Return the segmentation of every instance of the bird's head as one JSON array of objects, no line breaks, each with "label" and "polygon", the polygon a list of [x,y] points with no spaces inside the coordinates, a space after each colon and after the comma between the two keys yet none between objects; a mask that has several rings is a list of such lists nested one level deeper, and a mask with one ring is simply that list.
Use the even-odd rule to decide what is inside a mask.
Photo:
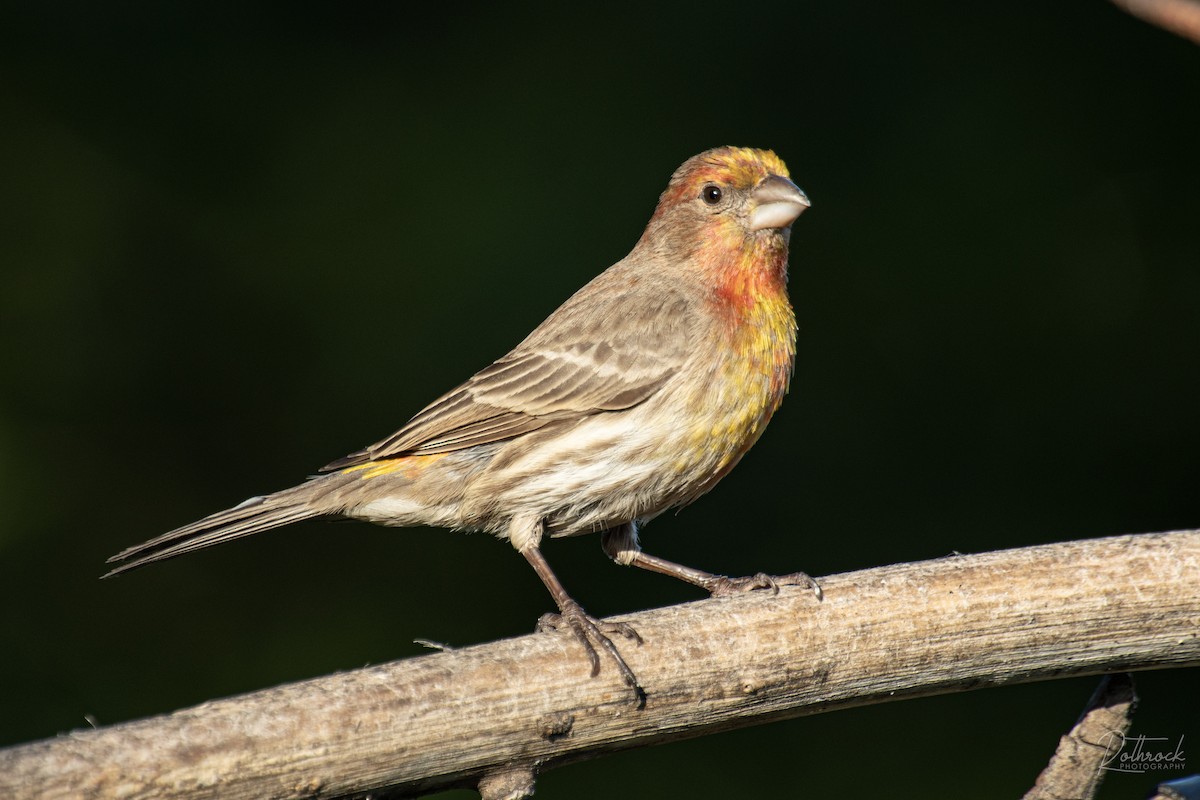
[{"label": "bird's head", "polygon": [[675,171],[657,207],[640,245],[656,251],[685,255],[691,264],[713,275],[743,282],[751,275],[781,281],[786,278],[787,247],[792,223],[811,204],[805,194],[791,180],[785,164],[773,151],[723,146],[692,157]]}]

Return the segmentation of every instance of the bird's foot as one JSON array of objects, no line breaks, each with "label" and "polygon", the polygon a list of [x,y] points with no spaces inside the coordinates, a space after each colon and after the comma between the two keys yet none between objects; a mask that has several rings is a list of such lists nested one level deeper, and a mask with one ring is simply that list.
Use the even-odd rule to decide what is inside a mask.
[{"label": "bird's foot", "polygon": [[646,694],[640,685],[636,676],[626,662],[610,637],[620,636],[633,641],[640,646],[644,641],[634,628],[626,623],[601,621],[587,614],[577,602],[571,600],[563,604],[560,614],[545,614],[539,620],[536,627],[539,632],[557,631],[567,627],[584,647],[591,665],[591,676],[599,675],[600,659],[597,648],[604,650],[614,661],[625,683],[634,691],[639,709],[645,706]]},{"label": "bird's foot", "polygon": [[779,576],[772,576],[762,572],[749,576],[732,578],[715,574],[702,582],[702,587],[708,591],[712,597],[724,597],[756,590],[768,589],[774,594],[778,594],[780,586],[805,586],[812,590],[818,601],[823,600],[823,592],[816,580],[802,572]]}]

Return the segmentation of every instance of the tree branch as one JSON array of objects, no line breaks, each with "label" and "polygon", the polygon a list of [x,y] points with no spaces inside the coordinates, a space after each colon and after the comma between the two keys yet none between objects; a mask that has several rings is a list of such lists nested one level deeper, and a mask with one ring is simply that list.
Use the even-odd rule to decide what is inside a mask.
[{"label": "tree branch", "polygon": [[1128,733],[1137,699],[1132,676],[1122,673],[1103,677],[1080,718],[1068,734],[1062,737],[1058,748],[1032,789],[1024,795],[1023,800],[1092,800],[1105,776],[1104,766],[1114,744]]},{"label": "tree branch", "polygon": [[1113,4],[1146,22],[1194,42],[1200,45],[1200,4],[1191,0],[1112,0]]},{"label": "tree branch", "polygon": [[538,770],[613,751],[785,718],[889,700],[1071,675],[1200,665],[1200,530],[1080,541],[885,567],[824,578],[824,602],[799,587],[696,602],[627,616],[645,639],[644,646],[620,645],[649,695],[645,710],[636,710],[633,696],[609,662],[594,679],[578,644],[571,635],[538,634],[357,670],[204,704],[167,715],[0,750],[0,796],[12,798],[143,798],[336,797],[383,790],[412,795],[453,786],[480,785],[488,798],[527,795]]}]

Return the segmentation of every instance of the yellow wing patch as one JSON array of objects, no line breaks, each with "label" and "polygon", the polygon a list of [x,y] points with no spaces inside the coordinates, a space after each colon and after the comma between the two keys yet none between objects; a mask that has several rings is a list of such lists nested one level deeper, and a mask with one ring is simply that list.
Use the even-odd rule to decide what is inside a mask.
[{"label": "yellow wing patch", "polygon": [[369,462],[353,466],[342,470],[343,475],[362,471],[361,479],[365,480],[398,473],[409,480],[414,479],[429,466],[450,454],[448,452],[428,455],[415,455]]}]

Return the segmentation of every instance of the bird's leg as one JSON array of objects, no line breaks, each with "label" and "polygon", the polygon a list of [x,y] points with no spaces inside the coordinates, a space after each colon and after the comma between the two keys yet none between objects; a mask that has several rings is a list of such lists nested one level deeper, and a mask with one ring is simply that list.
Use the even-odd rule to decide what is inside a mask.
[{"label": "bird's leg", "polygon": [[544,615],[539,621],[537,630],[557,630],[567,626],[584,647],[590,662],[592,677],[599,675],[600,661],[597,647],[604,650],[614,661],[624,681],[635,693],[638,708],[645,707],[646,695],[637,678],[609,636],[620,635],[642,645],[643,640],[633,627],[625,623],[600,621],[588,614],[578,602],[571,598],[548,564],[538,545],[542,528],[541,520],[535,521],[536,528],[530,529],[529,520],[515,520],[509,538],[530,564],[554,599],[561,613]]},{"label": "bird's leg", "polygon": [[607,555],[620,565],[631,566],[674,577],[704,589],[714,597],[721,597],[758,589],[769,589],[774,593],[778,593],[780,585],[800,585],[809,587],[819,600],[823,599],[823,593],[818,583],[805,573],[799,572],[781,576],[771,576],[761,572],[750,576],[732,578],[707,572],[686,566],[643,552],[638,541],[636,525],[632,522],[604,531],[602,535],[602,545]]},{"label": "bird's leg", "polygon": [[633,640],[640,645],[643,639],[629,624],[617,622],[603,622],[586,613],[580,604],[570,597],[551,569],[540,549],[532,547],[521,551],[551,594],[560,610],[559,615],[547,614],[542,617],[538,625],[538,630],[557,630],[567,625],[584,647],[591,664],[591,676],[599,675],[600,661],[596,647],[603,649],[614,661],[626,684],[635,691],[639,708],[644,707],[646,696],[635,675],[609,636],[620,635]]}]

